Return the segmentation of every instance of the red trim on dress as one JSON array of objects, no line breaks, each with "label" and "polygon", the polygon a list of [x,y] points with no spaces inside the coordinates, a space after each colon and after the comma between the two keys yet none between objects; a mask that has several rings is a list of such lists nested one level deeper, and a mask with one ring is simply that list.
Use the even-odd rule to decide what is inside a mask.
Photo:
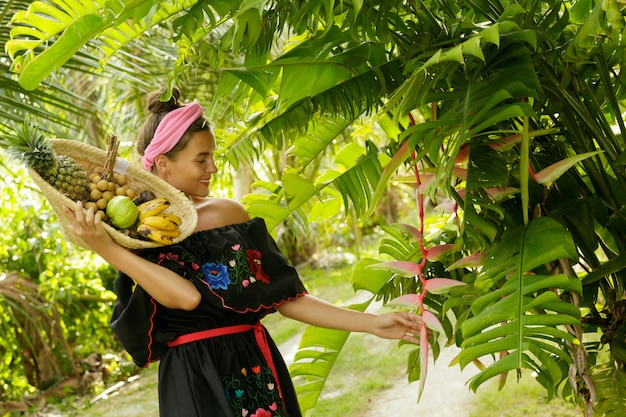
[{"label": "red trim on dress", "polygon": [[276,383],[280,397],[284,405],[284,399],[280,384],[280,380],[274,362],[273,357],[267,339],[266,332],[259,321],[253,325],[247,324],[235,325],[205,330],[183,335],[167,343],[168,347],[172,347],[201,340],[227,335],[245,332],[253,330],[256,342],[267,364],[271,371]]},{"label": "red trim on dress", "polygon": [[157,305],[155,300],[151,296],[150,301],[153,307],[153,311],[149,319],[150,323],[150,328],[148,332],[149,342],[147,347],[148,349],[148,353],[147,362],[144,366],[145,369],[149,364],[149,363],[154,362],[160,360],[160,358],[153,358],[152,348],[153,342],[153,337],[152,337],[154,326],[154,318],[156,314],[157,310]]},{"label": "red trim on dress", "polygon": [[198,279],[199,282],[207,286],[210,292],[214,295],[221,300],[222,307],[238,313],[244,314],[250,312],[258,313],[260,311],[265,309],[265,310],[277,307],[301,297],[308,294],[308,291],[304,291],[301,293],[297,293],[295,296],[284,299],[278,302],[275,302],[269,305],[260,304],[258,308],[249,308],[247,307],[243,310],[237,309],[226,304],[226,302],[224,298],[214,291],[210,284],[202,279]]}]

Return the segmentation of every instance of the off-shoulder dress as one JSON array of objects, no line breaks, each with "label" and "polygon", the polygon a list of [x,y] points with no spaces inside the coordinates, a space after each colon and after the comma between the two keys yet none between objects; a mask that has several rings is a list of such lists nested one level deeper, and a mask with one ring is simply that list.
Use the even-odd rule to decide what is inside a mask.
[{"label": "off-shoulder dress", "polygon": [[142,367],[159,360],[159,404],[161,417],[300,417],[301,413],[291,379],[284,361],[274,342],[260,322],[264,316],[275,311],[277,306],[306,294],[306,290],[297,273],[280,251],[262,219],[256,217],[246,222],[194,233],[180,243],[140,252],[140,256],[169,269],[193,282],[203,296],[200,305],[193,311],[170,309],[161,305],[125,274],[120,273],[114,285],[118,297],[111,319],[111,327],[136,364]]}]

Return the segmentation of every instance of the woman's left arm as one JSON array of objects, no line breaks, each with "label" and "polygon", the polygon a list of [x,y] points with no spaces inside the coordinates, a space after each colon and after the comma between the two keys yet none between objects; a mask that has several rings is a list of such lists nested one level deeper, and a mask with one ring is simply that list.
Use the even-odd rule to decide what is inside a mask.
[{"label": "woman's left arm", "polygon": [[415,314],[404,312],[395,312],[378,315],[351,310],[336,306],[308,294],[278,306],[278,311],[285,316],[314,326],[353,332],[364,332],[388,339],[402,339],[414,343],[419,343],[418,337],[420,332],[421,324],[421,317]]}]

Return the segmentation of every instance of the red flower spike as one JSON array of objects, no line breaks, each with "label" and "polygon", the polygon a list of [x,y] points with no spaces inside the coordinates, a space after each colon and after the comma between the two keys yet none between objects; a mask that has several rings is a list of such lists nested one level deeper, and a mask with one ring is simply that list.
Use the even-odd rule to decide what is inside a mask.
[{"label": "red flower spike", "polygon": [[391,271],[405,276],[412,276],[417,275],[421,273],[421,266],[417,263],[406,261],[391,261],[389,262],[384,262],[373,264],[366,267],[368,268]]},{"label": "red flower spike", "polygon": [[394,299],[388,302],[388,306],[398,307],[412,309],[416,309],[421,306],[422,298],[419,294],[405,294]]},{"label": "red flower spike", "polygon": [[536,173],[533,177],[533,179],[542,184],[549,186],[560,177],[568,170],[578,163],[585,159],[603,152],[604,151],[593,151],[569,157],[547,167]]},{"label": "red flower spike", "polygon": [[467,177],[468,170],[466,169],[455,167],[452,170],[453,175],[457,177],[458,178],[465,180]]},{"label": "red flower spike", "polygon": [[448,292],[452,287],[457,286],[466,285],[465,283],[457,280],[445,278],[429,278],[424,286],[424,290],[430,293],[435,294],[442,294]]},{"label": "red flower spike", "polygon": [[451,265],[446,268],[447,271],[460,268],[472,268],[479,267],[483,265],[486,259],[486,254],[479,252],[465,257],[455,262]]},{"label": "red flower spike", "polygon": [[436,331],[440,333],[444,333],[444,330],[440,322],[434,314],[427,310],[425,310],[422,314],[422,320],[429,329]]},{"label": "red flower spike", "polygon": [[422,322],[420,334],[420,381],[417,401],[419,402],[425,386],[426,379],[428,367],[429,347],[428,341],[428,337],[429,333],[427,328],[425,322]]},{"label": "red flower spike", "polygon": [[436,209],[438,209],[448,213],[455,213],[457,209],[457,204],[456,202],[451,200],[451,201],[442,202],[436,206]]},{"label": "red flower spike", "polygon": [[505,151],[512,148],[516,145],[521,142],[522,138],[522,134],[514,134],[501,139],[500,139],[489,144],[488,146],[494,150],[499,151]]},{"label": "red flower spike", "polygon": [[398,224],[401,226],[407,231],[412,234],[416,241],[420,241],[422,239],[422,235],[420,231],[415,227],[411,225],[407,224]]},{"label": "red flower spike", "polygon": [[428,187],[432,184],[436,177],[434,174],[426,174],[421,176],[421,182],[419,186],[418,185],[419,194],[423,195],[428,194]]},{"label": "red flower spike", "polygon": [[452,244],[441,244],[443,245],[438,245],[431,247],[427,250],[427,254],[426,256],[429,261],[437,260],[443,256],[458,249],[456,245]]},{"label": "red flower spike", "polygon": [[455,164],[460,165],[458,164],[463,164],[467,163],[469,159],[470,150],[470,146],[469,144],[465,144],[460,147],[459,151],[456,156],[455,160]]}]

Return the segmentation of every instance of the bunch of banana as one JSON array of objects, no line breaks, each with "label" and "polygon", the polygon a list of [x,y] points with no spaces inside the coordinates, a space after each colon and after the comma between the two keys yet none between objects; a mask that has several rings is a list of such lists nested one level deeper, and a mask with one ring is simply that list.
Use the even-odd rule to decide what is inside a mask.
[{"label": "bunch of banana", "polygon": [[177,215],[162,212],[169,207],[171,203],[165,198],[161,197],[144,202],[138,206],[139,214],[139,221],[136,230],[139,235],[150,240],[167,245],[172,244],[174,238],[180,235],[179,227],[181,224],[181,220]]}]

